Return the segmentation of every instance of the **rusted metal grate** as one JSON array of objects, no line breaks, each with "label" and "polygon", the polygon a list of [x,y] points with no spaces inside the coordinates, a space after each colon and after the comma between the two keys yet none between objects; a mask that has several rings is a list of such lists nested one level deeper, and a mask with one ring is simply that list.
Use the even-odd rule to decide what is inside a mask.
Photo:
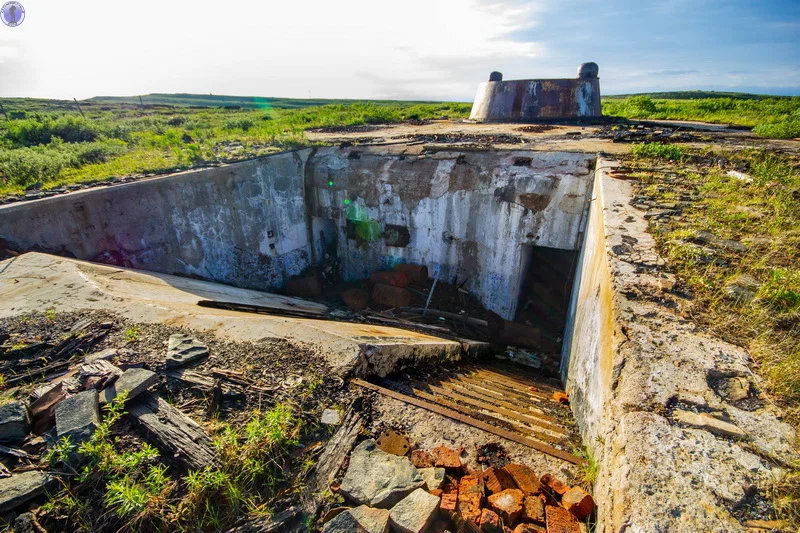
[{"label": "rusted metal grate", "polygon": [[501,363],[489,362],[478,364],[468,364],[446,369],[438,368],[434,373],[423,376],[410,376],[405,379],[381,380],[375,384],[353,379],[354,384],[375,390],[393,398],[415,405],[525,445],[574,464],[584,461],[570,452],[580,443],[569,407],[559,402],[554,395],[564,390],[556,381],[534,376],[522,367]]}]

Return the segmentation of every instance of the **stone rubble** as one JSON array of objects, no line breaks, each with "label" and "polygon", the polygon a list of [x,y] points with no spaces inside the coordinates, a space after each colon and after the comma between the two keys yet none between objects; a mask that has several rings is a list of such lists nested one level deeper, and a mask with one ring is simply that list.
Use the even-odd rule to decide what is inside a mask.
[{"label": "stone rubble", "polygon": [[[324,520],[324,532],[355,531],[383,531],[384,522],[376,521],[374,526],[357,517],[367,509],[388,517],[389,530],[395,533],[413,533],[453,531],[480,531],[484,533],[538,533],[554,531],[561,533],[578,533],[582,531],[582,522],[590,519],[595,511],[595,503],[591,495],[580,487],[567,485],[548,472],[540,477],[528,466],[514,463],[477,470],[467,470],[460,458],[460,452],[446,446],[439,446],[431,450],[414,449],[404,455],[389,453],[381,449],[373,439],[366,439],[353,449],[348,466],[340,485],[333,487],[355,508],[331,510]],[[392,437],[385,444],[393,445],[403,436],[391,430],[383,433],[383,437]],[[470,522],[473,526],[464,526],[463,521]]]},{"label": "stone rubble", "polygon": [[168,369],[187,365],[209,355],[209,349],[197,339],[189,335],[181,334],[174,334],[169,337],[167,354],[165,363]]},{"label": "stone rubble", "polygon": [[0,406],[0,443],[13,444],[19,444],[24,440],[30,428],[30,418],[27,407],[22,401],[16,401]]}]

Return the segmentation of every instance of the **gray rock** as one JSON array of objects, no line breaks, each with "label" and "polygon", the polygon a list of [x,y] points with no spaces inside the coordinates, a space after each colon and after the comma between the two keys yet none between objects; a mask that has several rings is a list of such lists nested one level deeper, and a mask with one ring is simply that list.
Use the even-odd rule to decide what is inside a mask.
[{"label": "gray rock", "polygon": [[19,443],[23,441],[28,433],[30,428],[30,417],[26,406],[23,402],[17,401],[0,406],[0,442],[11,443]]},{"label": "gray rock", "polygon": [[425,531],[435,518],[440,501],[440,498],[429,493],[422,489],[417,489],[392,508],[389,515],[391,526],[393,530],[401,533],[421,533]]},{"label": "gray rock", "polygon": [[339,411],[332,409],[325,409],[322,414],[321,419],[321,423],[328,425],[338,425],[340,421],[341,417]]},{"label": "gray rock", "polygon": [[577,72],[577,78],[582,79],[588,79],[597,78],[599,74],[599,67],[596,63],[592,62],[588,62],[580,65]]},{"label": "gray rock", "polygon": [[167,354],[166,359],[166,367],[173,368],[189,364],[208,355],[209,351],[207,347],[194,337],[183,334],[174,334],[169,337]]},{"label": "gray rock", "polygon": [[109,403],[121,392],[127,390],[129,400],[144,392],[158,380],[157,374],[151,371],[140,368],[131,368],[124,371],[114,384],[104,389],[100,395],[99,400],[101,404]]},{"label": "gray rock", "polygon": [[99,360],[111,360],[118,354],[118,350],[115,348],[109,348],[98,352],[94,352],[85,356],[83,361],[86,363],[90,363]]},{"label": "gray rock", "polygon": [[90,438],[100,421],[98,399],[98,394],[96,390],[91,390],[76,394],[61,401],[56,407],[56,427],[58,439],[68,436],[73,444],[84,442]]},{"label": "gray rock", "polygon": [[17,473],[9,477],[0,479],[0,513],[4,513],[13,509],[42,494],[52,479],[50,475],[44,472],[36,470]]},{"label": "gray rock", "polygon": [[357,446],[352,452],[349,467],[342,481],[340,490],[344,496],[355,502],[381,508],[389,508],[410,493],[424,485],[424,480],[418,471],[407,458],[389,454],[380,450],[374,440],[368,439]]},{"label": "gray rock", "polygon": [[746,274],[741,274],[729,282],[725,287],[725,294],[726,298],[737,303],[749,303],[754,299],[760,286],[757,280],[751,276]]},{"label": "gray rock", "polygon": [[441,488],[444,483],[445,477],[445,468],[429,467],[431,468],[422,468],[418,470],[424,479],[427,490],[432,490]]},{"label": "gray rock", "polygon": [[376,509],[364,505],[344,511],[339,514],[324,526],[323,533],[349,533],[353,532],[368,533],[388,533],[389,529],[389,511],[385,509]]}]

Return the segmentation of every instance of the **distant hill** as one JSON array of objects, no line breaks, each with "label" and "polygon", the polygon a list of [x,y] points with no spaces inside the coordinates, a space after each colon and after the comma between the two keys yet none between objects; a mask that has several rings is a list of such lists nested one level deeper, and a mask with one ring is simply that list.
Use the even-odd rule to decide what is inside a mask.
[{"label": "distant hill", "polygon": [[647,96],[653,99],[668,99],[685,100],[715,98],[727,98],[745,100],[784,99],[793,98],[788,96],[765,95],[733,92],[703,91],[673,91],[671,92],[658,92],[612,95],[603,95],[603,98],[612,99],[623,99],[632,96]]},{"label": "distant hill", "polygon": [[[240,96],[187,94],[182,93],[172,94],[164,94],[156,93],[141,96],[142,101],[147,105],[214,107],[237,106],[241,108],[252,109],[271,108],[294,109],[331,104],[344,104],[367,101],[378,105],[436,103],[438,101],[412,101],[337,99],[304,99]],[[95,96],[84,101],[98,103],[129,104],[140,104],[139,96]]]}]

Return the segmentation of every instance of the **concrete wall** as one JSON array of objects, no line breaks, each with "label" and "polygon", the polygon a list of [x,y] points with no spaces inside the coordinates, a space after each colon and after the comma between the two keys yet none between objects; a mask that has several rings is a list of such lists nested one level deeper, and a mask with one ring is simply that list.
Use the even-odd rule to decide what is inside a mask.
[{"label": "concrete wall", "polygon": [[486,307],[512,320],[526,266],[525,246],[577,249],[579,232],[586,210],[594,157],[584,154],[536,152],[442,152],[432,155],[409,156],[331,147],[287,153],[239,163],[0,207],[0,236],[18,250],[39,250],[162,273],[189,275],[250,289],[280,289],[288,278],[323,260],[326,250],[338,257],[346,281],[368,278],[376,270],[391,268],[396,262],[424,263],[432,274],[451,282],[468,280],[466,286]]},{"label": "concrete wall", "polygon": [[[566,384],[574,414],[585,444],[591,449],[600,469],[593,492],[598,505],[597,533],[660,531],[691,533],[702,531],[746,532],[743,520],[760,517],[758,509],[769,499],[774,486],[786,473],[784,466],[796,460],[794,430],[765,398],[763,385],[751,370],[747,351],[708,335],[674,310],[680,309],[680,300],[668,290],[674,279],[665,269],[665,261],[659,256],[642,212],[631,206],[632,182],[614,168],[616,163],[599,159],[573,309],[571,337],[565,343],[563,363],[568,370]],[[729,383],[744,387],[745,395],[731,396]]]},{"label": "concrete wall", "polygon": [[497,122],[508,121],[528,122],[546,119],[569,119],[598,117],[602,115],[600,96],[599,78],[585,79],[522,80],[502,81],[488,81],[479,85],[472,108],[470,119],[480,121],[493,121]]},{"label": "concrete wall", "polygon": [[507,319],[513,319],[520,287],[525,271],[524,246],[531,245],[574,250],[578,247],[579,230],[586,212],[594,155],[548,152],[440,152],[433,155],[410,156],[363,152],[331,147],[320,149],[309,159],[310,206],[318,224],[314,233],[318,250],[321,221],[334,221],[325,226],[337,234],[324,233],[329,242],[335,242],[345,279],[351,281],[368,277],[374,270],[387,269],[400,261],[427,265],[430,275],[452,282],[468,280],[464,287],[481,300],[484,306]]},{"label": "concrete wall", "polygon": [[163,273],[192,275],[245,288],[270,289],[281,287],[287,278],[300,273],[311,261],[306,222],[304,190],[304,164],[309,151],[305,150],[245,162],[108,187],[95,188],[36,201],[0,206],[0,236],[17,249],[46,251]]}]

